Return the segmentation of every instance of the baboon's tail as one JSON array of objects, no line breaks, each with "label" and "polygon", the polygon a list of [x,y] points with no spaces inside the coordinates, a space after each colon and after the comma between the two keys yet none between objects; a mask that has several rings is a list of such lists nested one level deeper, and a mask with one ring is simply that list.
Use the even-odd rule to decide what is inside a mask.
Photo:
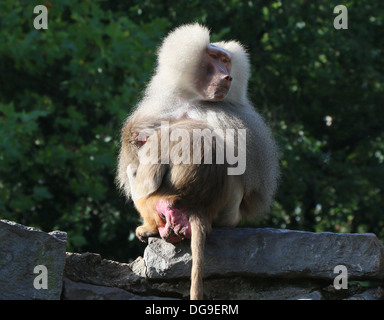
[{"label": "baboon's tail", "polygon": [[191,234],[192,232],[191,239],[192,263],[191,279],[190,298],[192,300],[199,300],[203,299],[203,284],[204,262],[204,253],[206,237],[209,231],[209,227],[206,221],[201,214],[194,214],[190,216]]}]

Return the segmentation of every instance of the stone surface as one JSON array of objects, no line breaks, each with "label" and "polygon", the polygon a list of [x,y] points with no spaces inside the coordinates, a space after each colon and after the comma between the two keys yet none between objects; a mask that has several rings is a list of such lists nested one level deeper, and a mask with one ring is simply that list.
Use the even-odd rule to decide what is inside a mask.
[{"label": "stone surface", "polygon": [[370,288],[360,293],[358,293],[350,297],[347,297],[346,300],[384,300],[384,291],[382,287],[379,287],[375,288]]},{"label": "stone surface", "polygon": [[[190,280],[186,278],[172,279],[167,278],[157,279],[149,279],[145,276],[146,268],[143,258],[139,257],[134,262],[127,264],[103,259],[97,254],[88,253],[82,254],[75,254],[67,253],[67,262],[62,297],[63,299],[74,300],[142,300],[182,298],[180,299],[189,299]],[[204,298],[215,300],[220,299],[235,300],[331,300],[350,299],[354,300],[383,299],[382,290],[376,281],[373,288],[364,288],[358,283],[350,284],[347,289],[336,290],[332,285],[333,281],[303,278],[267,277],[249,277],[242,275],[238,276],[222,277],[218,275],[204,280]],[[78,283],[73,281],[66,276],[73,277]]]},{"label": "stone surface", "polygon": [[132,264],[122,263],[104,259],[103,260],[99,254],[89,253],[79,254],[66,252],[66,262],[64,272],[64,276],[69,279],[76,282],[82,282],[102,286],[114,287],[127,290],[138,293],[146,292],[145,280],[142,275],[145,271],[145,264],[138,258]]},{"label": "stone surface", "polygon": [[[59,231],[48,233],[43,232],[35,228],[25,226],[5,220],[0,220],[0,299],[13,299],[17,300],[32,299],[60,299],[62,284],[62,277],[65,259],[66,243],[66,233]],[[35,266],[42,265],[46,267],[47,275],[47,289],[42,288],[36,289],[34,283],[36,278],[44,277],[43,271],[38,271],[34,274]]]},{"label": "stone surface", "polygon": [[[292,300],[305,299],[318,300],[322,299],[322,295],[320,291],[324,285],[323,281],[295,279],[277,279],[269,278],[265,279],[237,276],[226,278],[209,278],[204,280],[204,299],[213,300]],[[179,280],[166,280],[162,281],[156,280],[150,281],[151,291],[163,296],[167,295],[177,296],[183,299],[189,299],[190,280],[181,279]]]},{"label": "stone surface", "polygon": [[[334,268],[338,265],[345,265],[348,271],[348,280],[363,279],[383,279],[384,273],[384,251],[383,246],[374,234],[352,234],[318,233],[273,229],[227,228],[215,228],[207,240],[205,254],[205,277],[219,276],[224,277],[238,275],[253,277],[308,278],[333,280],[337,274],[334,273]],[[147,269],[147,276],[152,279],[176,278],[189,277],[191,268],[190,241],[174,244],[169,243],[157,238],[150,238],[144,253],[144,258]]]},{"label": "stone surface", "polygon": [[153,296],[142,296],[131,293],[125,290],[119,288],[113,287],[100,286],[86,283],[72,281],[66,278],[64,278],[63,290],[62,297],[63,300],[164,300],[164,298]]},{"label": "stone surface", "polygon": [[[274,229],[220,228],[213,230],[206,243],[205,264],[204,297],[208,299],[308,300],[338,300],[342,299],[359,300],[373,300],[384,299],[383,260],[383,246],[374,234],[349,234],[315,233]],[[130,263],[124,263],[103,259],[99,254],[91,253],[78,254],[74,253],[65,253],[66,245],[66,233],[58,231],[49,233],[0,219],[0,299],[28,299],[109,300],[127,300],[189,298],[191,258],[190,253],[190,242],[186,240],[174,245],[157,238],[151,238],[143,256]],[[48,271],[48,290],[34,288],[34,280],[40,275],[33,273],[35,265],[45,265]],[[333,285],[335,278],[338,274],[333,272],[336,265],[344,265],[348,272],[348,288],[337,290]]]}]

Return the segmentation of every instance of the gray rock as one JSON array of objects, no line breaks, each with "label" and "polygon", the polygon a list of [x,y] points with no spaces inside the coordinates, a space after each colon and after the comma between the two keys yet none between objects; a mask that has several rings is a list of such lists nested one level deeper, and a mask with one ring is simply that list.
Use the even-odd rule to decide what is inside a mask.
[{"label": "gray rock", "polygon": [[321,300],[323,299],[322,294],[318,291],[314,291],[307,294],[300,294],[296,296],[294,296],[286,300]]},{"label": "gray rock", "polygon": [[321,282],[305,279],[288,279],[262,278],[230,277],[225,278],[215,279],[209,278],[204,281],[204,297],[207,299],[211,299],[215,300],[219,299],[230,300],[295,300],[302,299],[319,300],[323,298],[318,290],[322,287]]},{"label": "gray rock", "polygon": [[64,276],[69,279],[76,282],[82,282],[102,286],[116,287],[122,289],[138,293],[146,292],[145,279],[140,275],[145,273],[145,265],[143,259],[137,258],[132,264],[122,263],[105,259],[103,259],[99,254],[91,253],[86,253],[80,254],[67,252],[64,272]]},{"label": "gray rock", "polygon": [[370,288],[360,293],[354,295],[350,297],[346,298],[346,300],[383,300],[384,298],[384,292],[383,288],[379,287],[375,287],[377,288]]},{"label": "gray rock", "polygon": [[[66,233],[59,231],[48,233],[43,232],[35,228],[25,226],[5,220],[0,220],[0,299],[13,299],[17,300],[32,299],[60,299],[62,284],[62,277],[65,260],[66,242]],[[46,272],[41,270],[35,269],[39,265],[46,266]],[[40,287],[45,284],[45,279],[48,288]]]},{"label": "gray rock", "polygon": [[[361,279],[384,279],[384,250],[383,246],[374,234],[351,234],[319,233],[274,229],[226,228],[216,228],[208,238],[206,243],[205,258],[205,277],[214,276],[221,277],[239,275],[245,276],[293,278],[309,278],[333,280],[338,274],[334,274],[334,268],[338,265],[346,266],[348,273],[348,280]],[[154,279],[167,278],[172,279],[190,276],[191,263],[190,242],[186,241],[176,244],[168,243],[158,238],[150,238],[144,253],[144,258],[147,269],[147,277]]]},{"label": "gray rock", "polygon": [[79,282],[75,282],[68,279],[64,277],[63,293],[62,295],[64,300],[165,300],[163,299],[169,300],[168,298],[164,298],[153,296],[142,296],[131,293],[125,290],[119,288],[102,286],[95,285]]}]

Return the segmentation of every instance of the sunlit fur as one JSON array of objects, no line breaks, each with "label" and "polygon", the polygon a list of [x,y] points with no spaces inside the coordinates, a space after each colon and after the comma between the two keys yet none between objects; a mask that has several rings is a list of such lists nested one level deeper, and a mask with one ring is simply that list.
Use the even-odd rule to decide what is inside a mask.
[{"label": "sunlit fur", "polygon": [[[269,211],[277,186],[279,175],[278,150],[270,130],[261,116],[254,108],[247,97],[250,72],[250,64],[248,55],[244,47],[238,41],[218,42],[213,44],[230,53],[232,66],[231,71],[232,82],[230,90],[224,99],[218,102],[206,101],[199,94],[194,86],[196,73],[203,55],[210,43],[210,34],[207,28],[196,23],[177,28],[166,37],[159,49],[156,70],[145,91],[142,99],[126,121],[122,134],[122,147],[119,155],[118,174],[117,179],[120,187],[129,199],[132,193],[127,173],[127,166],[131,164],[139,165],[137,149],[129,147],[136,129],[132,131],[129,126],[136,125],[146,127],[145,119],[180,119],[187,118],[206,123],[210,128],[231,129],[246,129],[246,143],[233,146],[226,144],[227,148],[238,148],[238,153],[246,156],[246,170],[242,175],[229,177],[230,181],[228,194],[223,200],[220,209],[217,205],[210,213],[203,209],[191,214],[192,239],[191,243],[193,259],[191,298],[202,298],[202,278],[204,241],[212,226],[235,227],[242,217],[251,217],[260,216]],[[140,191],[140,201],[135,201],[136,206],[143,217],[157,215],[155,211],[143,213],[139,210],[148,211],[148,204],[163,196],[159,192],[162,182],[169,183],[169,176],[163,166],[153,174],[148,174],[136,179],[135,183]],[[207,179],[204,187],[208,190],[213,190],[216,186]],[[199,197],[194,202],[199,204]],[[218,213],[211,214],[218,209]]]},{"label": "sunlit fur", "polygon": [[[231,75],[233,79],[229,93],[223,101],[215,103],[203,101],[191,84],[202,54],[209,44],[210,38],[208,29],[196,23],[191,25],[184,25],[171,32],[164,40],[158,51],[158,60],[156,70],[145,91],[143,98],[127,121],[131,121],[139,114],[141,118],[157,116],[163,118],[176,118],[187,117],[205,121],[214,128],[247,128],[246,153],[246,173],[238,178],[243,181],[244,191],[244,196],[251,195],[249,210],[242,213],[252,216],[260,215],[268,211],[276,191],[279,174],[277,148],[270,130],[263,120],[262,116],[255,111],[247,96],[250,67],[248,55],[243,46],[238,41],[219,42],[213,43],[231,53],[232,66]],[[130,188],[126,176],[127,158],[122,151],[120,157],[118,175],[119,185],[130,198]]]}]

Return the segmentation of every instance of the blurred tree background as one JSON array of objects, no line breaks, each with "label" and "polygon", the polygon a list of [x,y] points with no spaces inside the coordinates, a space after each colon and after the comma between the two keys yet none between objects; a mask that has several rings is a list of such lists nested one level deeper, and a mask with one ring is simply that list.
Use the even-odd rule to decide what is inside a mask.
[{"label": "blurred tree background", "polygon": [[[271,126],[280,146],[282,178],[272,214],[254,225],[322,232],[373,232],[384,240],[384,210],[384,77],[384,5],[381,1],[355,0],[345,1],[273,0],[269,1],[215,0],[166,1],[162,0],[98,1],[69,0],[40,2],[36,1],[0,1],[0,217],[48,231],[59,229],[68,232],[68,250],[75,252],[99,252],[105,257],[126,262],[141,255],[144,247],[134,236],[134,231],[139,222],[138,214],[117,190],[114,182],[121,124],[141,96],[144,88],[153,71],[157,46],[169,31],[180,24],[197,21],[206,25],[213,31],[213,40],[239,39],[249,50],[253,69],[249,88],[250,98]],[[49,8],[48,30],[35,30],[33,8],[41,3]],[[348,30],[335,30],[333,7],[343,3],[348,9]]]}]

